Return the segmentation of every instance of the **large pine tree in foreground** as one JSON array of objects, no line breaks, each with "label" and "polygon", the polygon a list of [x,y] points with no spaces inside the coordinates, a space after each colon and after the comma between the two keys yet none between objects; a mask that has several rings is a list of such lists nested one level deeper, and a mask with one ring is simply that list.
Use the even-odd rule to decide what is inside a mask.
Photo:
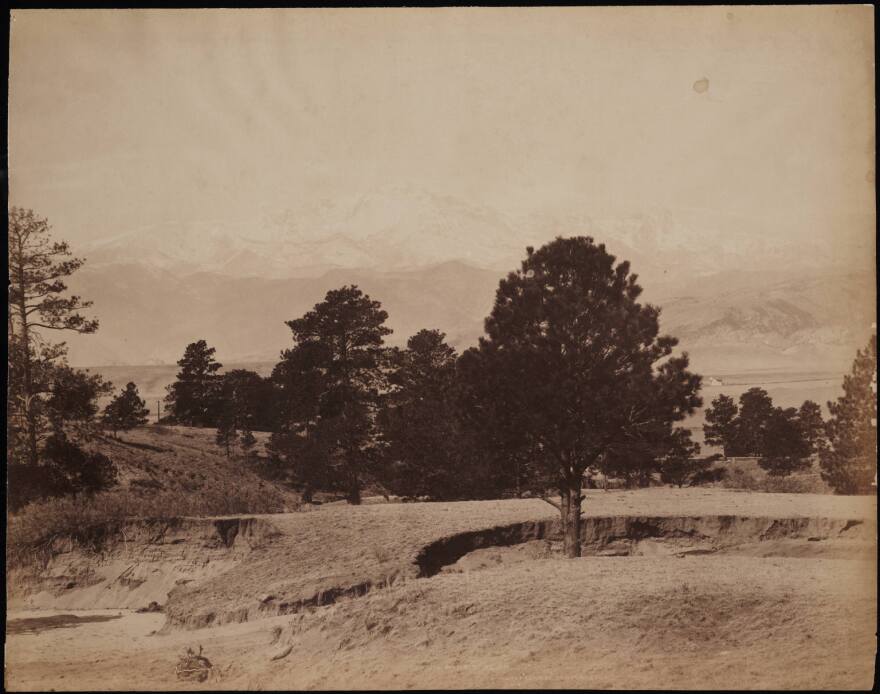
[{"label": "large pine tree in foreground", "polygon": [[851,374],[844,377],[843,388],[844,394],[835,401],[827,403],[832,418],[826,423],[827,445],[819,451],[822,478],[840,494],[853,494],[870,492],[872,479],[876,484],[877,438],[877,405],[876,382],[877,367],[876,334],[871,337],[866,350],[859,350],[853,365]]},{"label": "large pine tree in foreground", "polygon": [[487,337],[463,354],[459,364],[462,384],[471,390],[471,413],[487,428],[503,427],[507,436],[522,443],[529,451],[535,468],[530,483],[537,491],[553,490],[559,495],[559,503],[546,494],[543,498],[559,508],[564,529],[564,552],[571,557],[579,556],[583,474],[589,467],[601,467],[606,457],[620,462],[630,455],[639,458],[648,449],[660,457],[673,443],[673,425],[702,404],[698,394],[701,378],[689,372],[687,355],[672,356],[677,339],[659,335],[658,308],[637,303],[642,290],[625,260],[615,265],[615,258],[589,237],[559,238],[536,251],[530,248],[521,268],[501,281],[486,327]]}]

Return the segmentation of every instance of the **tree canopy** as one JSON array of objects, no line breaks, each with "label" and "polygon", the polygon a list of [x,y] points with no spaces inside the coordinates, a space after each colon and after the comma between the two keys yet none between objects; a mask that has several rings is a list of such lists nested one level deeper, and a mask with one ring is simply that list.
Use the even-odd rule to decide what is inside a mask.
[{"label": "tree canopy", "polygon": [[243,369],[234,369],[223,375],[218,389],[217,424],[216,442],[225,448],[228,457],[236,446],[241,446],[247,454],[255,444],[253,430],[261,424],[260,419],[267,393],[263,378],[255,372]]},{"label": "tree canopy", "polygon": [[219,403],[218,391],[220,384],[220,378],[217,372],[223,366],[214,359],[215,348],[208,346],[205,340],[199,340],[186,346],[183,357],[176,363],[181,367],[175,382],[170,385],[165,399],[169,417],[174,421],[190,426],[216,426]]},{"label": "tree canopy", "polygon": [[876,485],[877,439],[877,398],[876,387],[877,359],[876,334],[873,334],[865,350],[859,350],[853,364],[851,373],[843,378],[843,394],[834,402],[827,403],[831,416],[826,428],[828,445],[820,450],[820,466],[823,479],[831,485],[838,494],[868,493],[872,482]]},{"label": "tree canopy", "polygon": [[[11,206],[8,212],[8,327],[7,458],[12,463],[38,464],[41,446],[53,429],[57,432],[58,413],[64,398],[57,386],[72,374],[70,369],[59,375],[56,371],[66,355],[65,342],[52,343],[44,336],[52,332],[94,333],[99,321],[82,315],[81,311],[92,305],[77,295],[68,295],[65,280],[82,266],[84,259],[73,257],[66,242],[53,240],[49,223],[31,210]],[[55,397],[55,423],[50,422],[47,400]]]},{"label": "tree canopy", "polygon": [[797,471],[807,469],[811,466],[810,457],[824,446],[823,424],[821,410],[817,404],[807,399],[799,409],[776,407],[766,390],[754,386],[740,396],[738,407],[731,397],[720,393],[705,412],[704,437],[708,444],[722,447],[726,457],[757,457],[759,465],[772,476],[785,476]]},{"label": "tree canopy", "polygon": [[479,454],[474,436],[461,421],[458,410],[455,350],[445,342],[445,334],[437,330],[423,329],[408,339],[406,350],[395,350],[393,360],[394,366],[389,379],[393,389],[387,398],[383,414],[383,430],[388,446],[381,471],[380,481],[392,493],[409,497],[425,496],[436,499],[476,498],[488,491],[485,479],[481,478],[481,468],[476,459]]},{"label": "tree canopy", "polygon": [[464,387],[470,388],[476,400],[474,411],[487,428],[503,427],[505,435],[527,447],[535,466],[530,484],[541,492],[550,487],[560,493],[559,507],[565,529],[565,552],[572,557],[580,553],[581,482],[586,469],[648,449],[661,453],[669,444],[673,426],[700,405],[700,376],[688,372],[688,355],[672,356],[677,339],[659,334],[659,308],[637,302],[642,290],[627,261],[615,264],[615,257],[588,237],[558,238],[536,251],[530,247],[520,269],[501,281],[480,345],[463,353],[460,365]]},{"label": "tree canopy", "polygon": [[285,387],[283,398],[286,415],[272,446],[296,466],[301,478],[309,480],[328,479],[345,489],[349,503],[360,504],[363,481],[379,463],[383,445],[377,419],[382,393],[387,392],[387,353],[382,340],[392,332],[384,324],[388,316],[379,303],[353,285],[329,291],[321,302],[299,319],[287,321],[293,335],[294,347],[282,353],[282,365],[276,368],[276,377]]},{"label": "tree canopy", "polygon": [[661,477],[662,481],[679,487],[695,485],[722,479],[725,474],[724,468],[714,468],[714,464],[721,456],[698,457],[701,451],[700,445],[691,439],[691,434],[689,430],[679,428],[675,430],[668,449],[660,462]]},{"label": "tree canopy", "polygon": [[115,396],[105,407],[102,420],[105,426],[116,434],[119,431],[127,431],[147,423],[149,411],[144,400],[140,396],[136,384],[130,381],[121,392]]}]

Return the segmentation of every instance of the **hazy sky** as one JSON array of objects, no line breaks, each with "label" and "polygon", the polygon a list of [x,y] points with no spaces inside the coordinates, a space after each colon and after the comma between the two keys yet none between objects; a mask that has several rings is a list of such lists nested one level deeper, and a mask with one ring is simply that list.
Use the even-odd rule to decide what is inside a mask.
[{"label": "hazy sky", "polygon": [[[697,227],[704,221],[709,245],[749,224],[786,244],[820,234],[838,239],[840,252],[873,261],[873,13],[869,6],[773,8],[588,8],[365,10],[14,11],[12,20],[9,131],[12,203],[34,208],[52,220],[59,235],[77,244],[168,220],[258,220],[317,198],[356,195],[382,184],[410,183],[518,215],[547,210],[611,217],[680,209]],[[695,90],[695,82],[706,79],[709,89]]]}]

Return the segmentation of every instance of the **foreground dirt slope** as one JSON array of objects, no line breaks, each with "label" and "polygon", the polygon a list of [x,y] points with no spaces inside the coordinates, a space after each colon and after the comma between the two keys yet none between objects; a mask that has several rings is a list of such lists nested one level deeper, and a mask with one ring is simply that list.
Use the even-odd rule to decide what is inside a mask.
[{"label": "foreground dirt slope", "polygon": [[[555,509],[538,500],[322,507],[299,513],[243,518],[189,519],[155,545],[128,543],[128,557],[141,557],[141,574],[126,573],[126,581],[151,575],[155,556],[204,563],[188,583],[174,587],[163,615],[120,612],[110,621],[8,636],[6,682],[9,689],[223,689],[549,687],[594,688],[864,688],[871,685],[876,638],[876,498],[740,493],[721,490],[650,489],[637,491],[589,492],[585,507],[589,527],[638,532],[625,548],[630,556],[591,556],[576,560],[554,559],[544,539],[514,548],[487,548],[475,551],[430,578],[417,578],[416,558],[426,545],[472,531],[519,523],[534,528],[555,517]],[[173,670],[182,648],[202,646],[215,667],[210,681],[198,684],[177,681]],[[712,531],[721,527],[754,535],[731,538],[733,554],[704,554]],[[346,597],[333,591],[372,583],[381,590],[321,607],[314,596]],[[678,535],[657,538],[650,531],[667,523]],[[300,600],[296,614],[272,616]],[[172,629],[169,624],[212,627],[198,630]]]},{"label": "foreground dirt slope", "polygon": [[[326,604],[341,596],[362,594],[372,587],[425,573],[415,561],[424,548],[457,534],[516,524],[547,524],[558,518],[556,510],[541,500],[509,500],[505,501],[317,507],[310,511],[253,517],[188,519],[125,528],[114,538],[108,538],[99,552],[63,547],[40,577],[10,576],[8,598],[17,609],[63,609],[138,608],[154,601],[165,604],[169,626],[202,627],[293,612],[308,606]],[[875,498],[757,494],[695,489],[650,489],[637,491],[587,492],[586,516],[619,519],[600,527],[618,532],[648,517],[688,518],[681,528],[689,532],[710,530],[718,525],[712,517],[732,516],[742,531],[758,534],[774,527],[771,518],[823,519],[817,532],[838,534],[851,518],[874,519]],[[650,541],[624,544],[623,554],[643,554],[652,549]],[[798,552],[816,549],[823,556],[834,556],[823,542],[810,546],[801,541]],[[790,555],[762,541],[759,549]],[[588,524],[587,541],[599,526]],[[622,553],[619,547],[605,553]],[[858,529],[864,541],[866,529]],[[741,543],[749,538],[732,538]]]},{"label": "foreground dirt slope", "polygon": [[[402,582],[388,589],[305,613],[201,630],[158,633],[162,615],[127,614],[114,622],[12,637],[7,646],[7,686],[12,689],[315,689],[496,688],[737,688],[866,689],[872,684],[876,615],[876,567],[872,561],[701,556],[682,559],[644,557],[553,559]],[[201,685],[177,681],[173,669],[181,649],[200,644],[214,665],[213,677]]]},{"label": "foreground dirt slope", "polygon": [[129,522],[120,526],[90,549],[60,538],[54,545],[55,554],[45,567],[26,565],[9,569],[7,576],[7,599],[10,609],[42,609],[87,610],[115,608],[139,609],[153,602],[162,604],[175,586],[195,583],[231,570],[257,549],[269,546],[280,534],[270,521],[259,518],[196,518]]},{"label": "foreground dirt slope", "polygon": [[684,559],[622,558],[543,561],[433,579],[330,608],[325,616],[305,615],[293,621],[287,640],[293,656],[270,666],[256,678],[241,675],[242,686],[345,688],[366,681],[370,687],[426,686],[607,688],[638,687],[867,687],[871,682],[876,616],[876,577],[872,563],[853,561],[705,557]]},{"label": "foreground dirt slope", "polygon": [[237,565],[229,571],[192,586],[181,586],[170,593],[166,609],[170,626],[196,627],[239,621],[296,610],[301,602],[320,604],[333,601],[340,592],[355,595],[403,578],[415,578],[418,574],[415,558],[424,546],[443,536],[518,522],[554,518],[555,510],[542,501],[524,500],[423,504],[380,504],[357,507],[341,506],[318,508],[311,511],[265,517],[281,532],[272,546],[250,554],[247,561]]},{"label": "foreground dirt slope", "polygon": [[[321,593],[341,590],[356,594],[402,577],[411,578],[419,573],[414,561],[423,546],[445,536],[512,523],[558,518],[556,510],[541,500],[500,501],[324,507],[308,512],[267,517],[282,533],[273,545],[250,554],[247,561],[202,583],[178,587],[170,594],[166,610],[170,624],[197,627],[265,616],[296,610],[298,601],[329,602],[332,598]],[[589,491],[584,506],[586,516],[727,516],[781,518],[874,519],[877,500],[871,497],[840,497],[821,495],[750,494],[713,489],[650,489],[635,491],[615,492]]]}]

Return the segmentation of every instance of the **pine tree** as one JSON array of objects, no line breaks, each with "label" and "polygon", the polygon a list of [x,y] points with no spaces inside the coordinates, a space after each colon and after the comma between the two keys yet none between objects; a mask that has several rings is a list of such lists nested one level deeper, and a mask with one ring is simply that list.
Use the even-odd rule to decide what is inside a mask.
[{"label": "pine tree", "polygon": [[79,311],[92,305],[75,295],[65,296],[67,288],[64,280],[81,267],[84,261],[72,256],[67,242],[51,240],[49,221],[39,217],[31,210],[13,207],[8,210],[8,268],[9,272],[8,319],[7,458],[12,465],[21,460],[33,466],[38,463],[40,443],[48,434],[50,427],[46,415],[46,401],[52,392],[56,368],[66,354],[65,343],[50,344],[44,337],[45,331],[67,331],[84,334],[96,332],[98,320],[85,318]]},{"label": "pine tree", "polygon": [[51,495],[60,495],[71,494],[75,496],[79,493],[91,494],[110,488],[117,483],[118,469],[110,458],[99,452],[88,452],[65,438],[53,435],[49,437],[46,445],[45,456],[52,474],[53,487]]},{"label": "pine tree", "polygon": [[820,405],[810,400],[805,400],[799,409],[797,415],[798,423],[801,429],[803,437],[809,446],[811,455],[819,453],[823,449],[826,444],[826,429]]},{"label": "pine tree", "polygon": [[757,456],[759,466],[773,476],[784,476],[809,468],[811,464],[809,457],[822,443],[817,428],[822,426],[821,412],[817,404],[806,400],[800,409],[775,407],[769,394],[761,388],[754,387],[740,395],[738,407],[729,396],[722,394],[712,402],[712,407],[706,410],[706,422],[703,428],[706,444],[723,446],[724,456]]},{"label": "pine tree", "polygon": [[384,325],[387,315],[379,302],[362,293],[356,286],[346,286],[328,292],[324,300],[299,319],[288,321],[297,348],[306,346],[314,368],[321,372],[321,390],[318,400],[318,418],[315,423],[314,440],[327,451],[334,478],[346,488],[349,503],[360,504],[362,480],[377,463],[383,447],[377,424],[380,395],[387,387],[385,368],[387,355],[382,339],[392,331]]},{"label": "pine tree", "polygon": [[459,361],[460,381],[473,392],[474,416],[483,418],[485,428],[504,427],[504,433],[523,442],[536,470],[531,485],[549,485],[560,494],[560,504],[545,496],[560,512],[564,529],[564,551],[569,557],[579,556],[583,473],[609,455],[621,461],[628,453],[659,444],[670,436],[673,423],[681,420],[702,403],[698,395],[701,378],[687,371],[688,355],[672,356],[677,339],[659,335],[659,308],[637,303],[641,290],[626,261],[615,264],[615,258],[589,237],[559,238],[536,251],[530,248],[520,270],[501,281],[480,345],[465,352]]},{"label": "pine tree", "polygon": [[765,436],[766,428],[774,412],[772,400],[766,390],[754,386],[741,395],[739,399],[739,412],[733,428],[734,438],[730,443],[731,455],[738,456],[751,456],[760,457],[765,443]]},{"label": "pine tree", "polygon": [[732,397],[720,393],[711,403],[711,407],[705,410],[705,423],[703,427],[704,439],[707,445],[718,446],[723,448],[725,456],[734,456],[736,433],[735,421],[738,414],[738,408]]},{"label": "pine tree", "polygon": [[177,375],[177,380],[168,387],[168,393],[165,399],[170,418],[175,421],[188,426],[208,427],[216,425],[220,402],[219,393],[220,378],[216,372],[223,366],[214,359],[215,348],[209,348],[205,340],[200,340],[188,345],[182,358],[177,363],[181,368]]},{"label": "pine tree", "polygon": [[257,443],[257,440],[253,433],[246,423],[244,428],[240,433],[239,442],[244,453],[246,462],[250,462],[250,455]]},{"label": "pine tree", "polygon": [[321,397],[328,387],[324,372],[319,365],[324,360],[319,355],[322,346],[314,342],[307,342],[284,351],[280,362],[274,368],[271,378],[277,393],[278,411],[278,425],[271,435],[268,447],[269,456],[284,465],[293,483],[299,486],[303,503],[311,503],[315,491],[339,485],[331,473],[329,445],[318,426],[322,423],[321,408]]},{"label": "pine tree", "polygon": [[215,441],[217,445],[225,449],[225,453],[227,458],[232,455],[234,446],[238,435],[238,431],[232,418],[222,417],[219,422],[216,430]]},{"label": "pine tree", "polygon": [[675,485],[680,488],[686,485],[693,486],[722,479],[725,473],[724,468],[715,468],[714,463],[722,457],[717,455],[700,458],[701,446],[697,443],[692,441],[690,431],[679,428],[674,431],[667,452],[660,462],[661,480],[666,483]]},{"label": "pine tree", "polygon": [[[251,433],[256,414],[261,408],[260,400],[264,396],[263,379],[255,372],[242,369],[236,369],[222,375],[218,388],[216,412],[217,424],[216,444],[225,447],[228,458],[237,443],[241,443],[247,454],[256,441]],[[244,446],[245,438],[249,441],[250,446]]]},{"label": "pine tree", "polygon": [[474,470],[467,465],[467,444],[456,411],[455,350],[445,343],[445,334],[437,330],[422,330],[408,340],[406,349],[395,352],[395,367],[390,377],[394,390],[389,396],[382,416],[384,436],[388,443],[386,462],[382,469],[381,482],[393,494],[412,497],[427,496],[437,499],[449,499],[479,495],[479,483],[473,477]]},{"label": "pine tree", "polygon": [[763,423],[758,465],[772,476],[780,477],[809,468],[811,464],[809,457],[811,453],[811,445],[798,418],[798,410],[791,408],[784,409],[776,407],[771,410]]},{"label": "pine tree", "polygon": [[127,431],[147,423],[149,411],[144,400],[140,398],[137,385],[130,381],[123,390],[109,402],[104,411],[103,418],[104,425],[117,435],[118,431]]},{"label": "pine tree", "polygon": [[820,450],[820,465],[822,478],[839,494],[868,493],[871,489],[872,479],[876,485],[877,437],[877,396],[876,392],[877,358],[876,334],[873,334],[865,350],[859,350],[854,361],[851,374],[844,377],[843,386],[844,394],[835,401],[827,403],[831,417],[826,426],[828,444],[826,448]]}]

